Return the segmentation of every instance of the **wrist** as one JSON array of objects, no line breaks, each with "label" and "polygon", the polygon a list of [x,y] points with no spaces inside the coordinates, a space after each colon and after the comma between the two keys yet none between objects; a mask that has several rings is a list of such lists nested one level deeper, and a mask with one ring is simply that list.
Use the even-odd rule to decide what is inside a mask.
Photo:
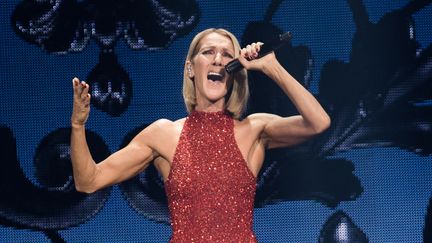
[{"label": "wrist", "polygon": [[75,122],[77,121],[71,121],[71,127],[76,129],[80,129],[85,127],[85,123]]},{"label": "wrist", "polygon": [[270,62],[263,66],[263,68],[262,72],[275,81],[277,81],[278,77],[282,76],[286,71],[281,65],[278,61],[274,61],[276,62]]}]

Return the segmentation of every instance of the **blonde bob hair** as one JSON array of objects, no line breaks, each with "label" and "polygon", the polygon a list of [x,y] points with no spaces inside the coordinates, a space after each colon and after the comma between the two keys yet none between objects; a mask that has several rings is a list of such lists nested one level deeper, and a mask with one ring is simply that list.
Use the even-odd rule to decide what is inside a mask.
[{"label": "blonde bob hair", "polygon": [[[217,33],[228,38],[232,41],[234,48],[234,54],[236,59],[239,55],[240,51],[240,44],[235,36],[227,30],[219,28],[210,28],[198,33],[191,42],[185,62],[183,80],[183,97],[188,113],[192,112],[197,104],[195,90],[194,81],[189,76],[187,70],[187,63],[192,61],[192,60],[198,52],[200,47],[200,41],[207,35],[211,33]],[[249,90],[247,78],[247,73],[244,69],[230,76],[231,81],[227,83],[232,83],[231,87],[228,87],[228,92],[225,98],[225,105],[224,109],[230,113],[235,118],[240,118],[246,106],[249,96]]]}]

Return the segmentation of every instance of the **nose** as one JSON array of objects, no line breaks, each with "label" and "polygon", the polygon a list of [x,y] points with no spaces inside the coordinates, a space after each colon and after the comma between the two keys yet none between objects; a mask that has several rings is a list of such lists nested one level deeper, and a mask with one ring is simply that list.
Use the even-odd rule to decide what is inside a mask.
[{"label": "nose", "polygon": [[217,52],[214,59],[214,65],[220,66],[221,64],[222,66],[222,57],[220,52]]}]

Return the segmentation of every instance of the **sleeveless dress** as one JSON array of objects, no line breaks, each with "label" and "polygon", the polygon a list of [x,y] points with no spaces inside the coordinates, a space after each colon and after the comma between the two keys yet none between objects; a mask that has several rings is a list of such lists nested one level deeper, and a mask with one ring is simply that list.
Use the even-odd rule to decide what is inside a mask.
[{"label": "sleeveless dress", "polygon": [[254,200],[256,189],[256,179],[249,169],[237,145],[234,134],[234,119],[225,112],[204,112],[194,111],[186,119],[174,156],[170,173],[165,185],[171,219],[171,225],[173,232],[170,243],[187,242],[257,242],[253,229],[253,218]]}]

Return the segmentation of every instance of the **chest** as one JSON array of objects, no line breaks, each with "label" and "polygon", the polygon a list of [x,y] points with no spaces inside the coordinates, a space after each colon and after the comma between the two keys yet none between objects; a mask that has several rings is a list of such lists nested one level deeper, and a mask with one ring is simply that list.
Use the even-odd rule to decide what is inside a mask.
[{"label": "chest", "polygon": [[210,126],[205,123],[196,123],[185,125],[185,119],[170,128],[169,136],[165,136],[163,143],[161,143],[159,153],[165,159],[160,159],[154,162],[165,179],[167,179],[171,169],[176,152],[181,145],[183,151],[178,157],[186,157],[184,161],[200,161],[204,158],[211,158],[212,161],[222,161],[235,157],[248,166],[253,175],[257,175],[264,156],[264,148],[260,144],[259,134],[260,130],[255,127],[247,120],[240,121],[232,120],[224,124],[219,123],[217,126]]},{"label": "chest", "polygon": [[235,140],[232,129],[222,130],[214,129],[211,131],[204,131],[197,130],[191,131],[185,130],[182,134],[173,159],[169,181],[170,188],[181,193],[184,196],[190,196],[197,197],[200,195],[223,195],[251,191],[247,188],[255,186],[255,178],[249,169],[245,160]]}]

